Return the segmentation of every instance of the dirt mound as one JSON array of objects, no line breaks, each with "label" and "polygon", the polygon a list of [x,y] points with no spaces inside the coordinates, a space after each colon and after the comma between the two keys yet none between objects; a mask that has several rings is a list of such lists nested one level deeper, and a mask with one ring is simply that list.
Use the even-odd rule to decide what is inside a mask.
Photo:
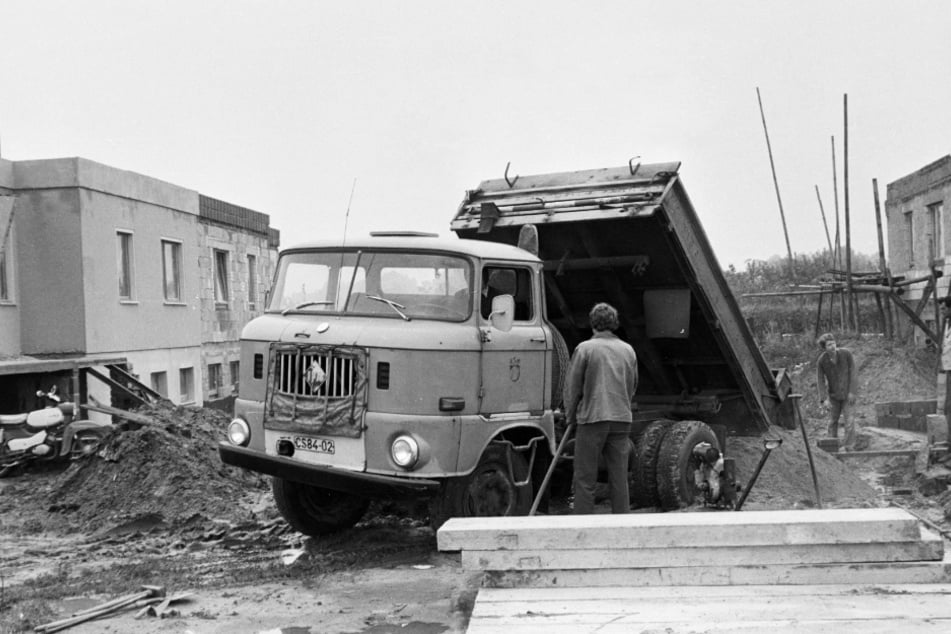
[{"label": "dirt mound", "polygon": [[218,410],[161,405],[142,408],[136,412],[154,422],[117,429],[97,457],[74,463],[51,482],[48,500],[50,510],[67,514],[71,522],[90,532],[113,529],[127,523],[144,522],[159,526],[192,525],[211,520],[239,522],[247,519],[247,512],[236,502],[246,494],[265,485],[263,477],[222,464],[217,454],[217,442],[223,438],[229,418]]},{"label": "dirt mound", "polygon": [[[737,480],[745,489],[764,453],[762,438],[781,439],[783,445],[771,451],[742,508],[749,510],[807,508],[815,507],[816,497],[808,456],[801,432],[774,428],[762,437],[735,437],[728,440],[728,455],[736,461]],[[814,447],[810,438],[810,445],[823,507],[852,508],[876,506],[877,491],[833,455]]]}]

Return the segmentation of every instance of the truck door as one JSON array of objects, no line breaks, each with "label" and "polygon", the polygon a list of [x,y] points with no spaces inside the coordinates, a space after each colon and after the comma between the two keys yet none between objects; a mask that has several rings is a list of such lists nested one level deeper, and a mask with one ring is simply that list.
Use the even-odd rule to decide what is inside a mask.
[{"label": "truck door", "polygon": [[[511,412],[539,412],[543,409],[545,380],[545,361],[548,344],[542,322],[534,273],[529,266],[505,265],[485,265],[481,276],[479,292],[480,328],[482,340],[481,370],[482,394],[480,413],[484,415]],[[513,326],[509,332],[503,332],[491,327],[489,320],[492,298],[503,294],[512,295],[515,301],[515,312]]]}]

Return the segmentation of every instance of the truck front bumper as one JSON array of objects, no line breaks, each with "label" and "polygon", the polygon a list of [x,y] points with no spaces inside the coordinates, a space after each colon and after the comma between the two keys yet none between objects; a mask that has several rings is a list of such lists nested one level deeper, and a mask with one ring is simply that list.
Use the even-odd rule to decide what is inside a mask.
[{"label": "truck front bumper", "polygon": [[350,471],[338,468],[303,464],[288,458],[268,455],[259,451],[220,442],[218,446],[219,456],[224,463],[280,478],[310,485],[377,499],[394,499],[418,497],[434,493],[440,485],[439,481],[428,479],[402,478]]}]

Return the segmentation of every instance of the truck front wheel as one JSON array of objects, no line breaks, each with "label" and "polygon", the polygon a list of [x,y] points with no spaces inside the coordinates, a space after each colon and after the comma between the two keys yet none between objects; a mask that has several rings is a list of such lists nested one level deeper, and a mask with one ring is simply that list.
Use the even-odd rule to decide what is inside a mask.
[{"label": "truck front wheel", "polygon": [[[525,515],[530,511],[533,498],[533,488],[524,456],[501,445],[490,445],[483,454],[476,468],[466,476],[446,480],[430,506],[430,522],[435,530],[451,517],[476,517]],[[516,483],[527,481],[522,487]]]},{"label": "truck front wheel", "polygon": [[355,525],[363,516],[369,505],[369,500],[350,494],[304,484],[275,477],[272,481],[272,491],[278,510],[291,527],[304,534],[311,536],[318,536],[346,529]]}]

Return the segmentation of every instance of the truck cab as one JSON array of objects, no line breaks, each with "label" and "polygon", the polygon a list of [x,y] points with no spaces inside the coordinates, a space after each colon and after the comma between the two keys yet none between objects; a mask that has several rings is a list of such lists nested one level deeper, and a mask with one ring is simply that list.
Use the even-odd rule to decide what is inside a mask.
[{"label": "truck cab", "polygon": [[222,460],[274,476],[276,503],[292,525],[302,532],[316,534],[345,527],[358,519],[370,499],[425,494],[439,499],[435,515],[449,517],[479,507],[479,514],[523,513],[533,497],[529,465],[554,442],[553,388],[554,334],[546,320],[540,259],[521,248],[503,244],[408,233],[386,233],[346,244],[309,243],[282,250],[264,315],[248,324],[242,333],[240,390],[227,444],[220,446]]}]

